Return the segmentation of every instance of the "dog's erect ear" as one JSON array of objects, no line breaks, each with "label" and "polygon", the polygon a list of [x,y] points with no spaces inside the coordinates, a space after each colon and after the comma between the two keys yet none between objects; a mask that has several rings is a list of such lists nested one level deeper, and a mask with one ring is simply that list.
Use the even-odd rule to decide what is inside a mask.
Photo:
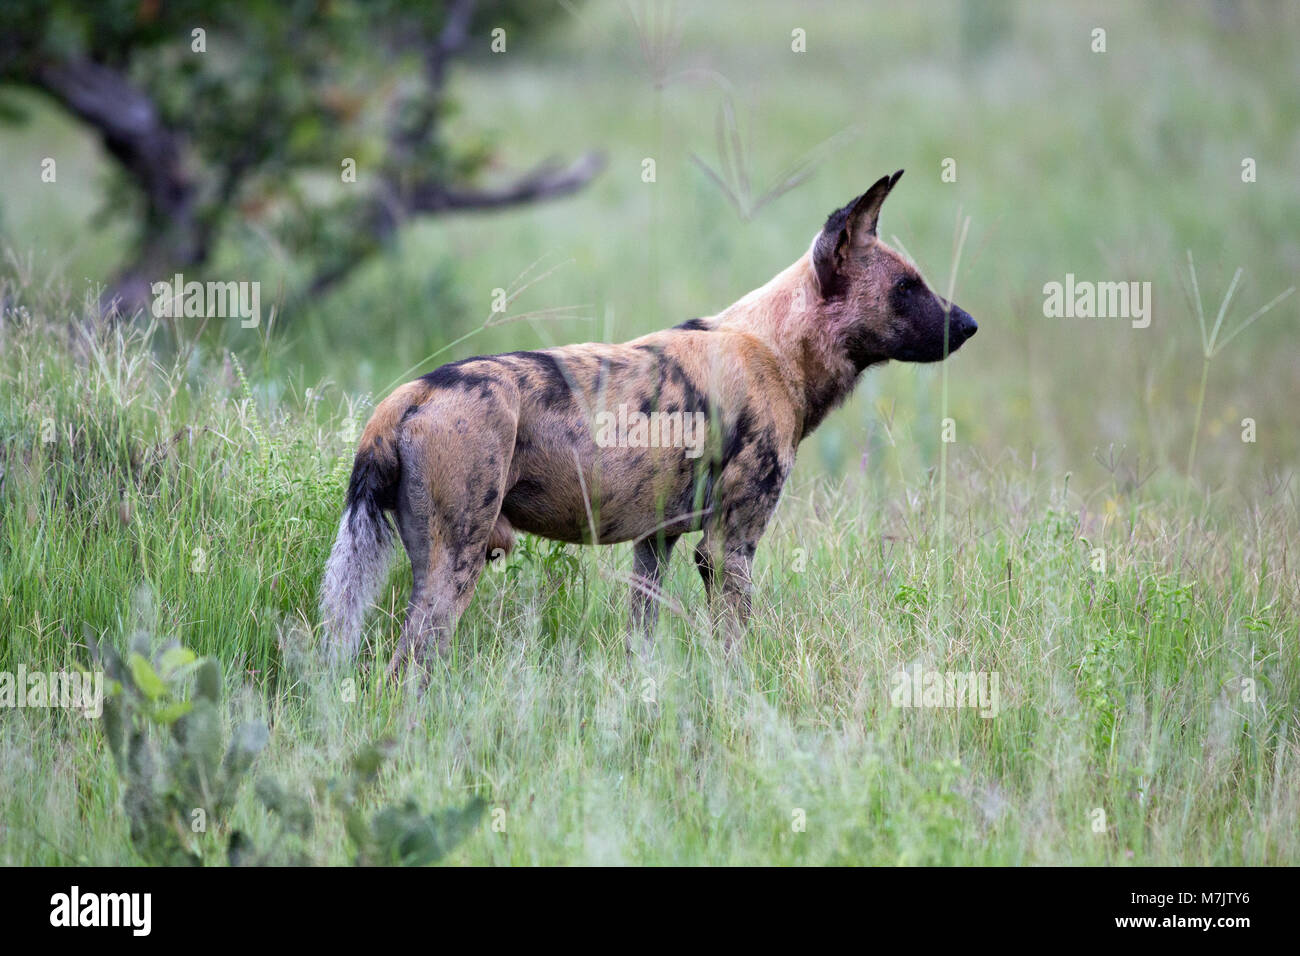
[{"label": "dog's erect ear", "polygon": [[902,176],[903,169],[890,176],[883,176],[863,194],[842,208],[831,214],[814,244],[813,262],[820,290],[824,297],[835,295],[841,289],[838,279],[847,251],[855,245],[864,245],[876,236],[880,209],[885,199]]},{"label": "dog's erect ear", "polygon": [[899,169],[894,175],[882,177],[865,193],[854,202],[845,225],[845,230],[854,240],[861,241],[867,237],[876,235],[880,210],[885,199],[903,175],[903,170]]}]

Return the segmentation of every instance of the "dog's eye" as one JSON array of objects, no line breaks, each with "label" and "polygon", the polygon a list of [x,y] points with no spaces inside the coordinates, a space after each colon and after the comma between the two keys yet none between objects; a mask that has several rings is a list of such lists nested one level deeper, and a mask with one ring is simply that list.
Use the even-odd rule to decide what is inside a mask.
[{"label": "dog's eye", "polygon": [[908,275],[902,275],[897,278],[894,283],[894,288],[898,291],[902,292],[909,291],[917,285],[915,277]]}]

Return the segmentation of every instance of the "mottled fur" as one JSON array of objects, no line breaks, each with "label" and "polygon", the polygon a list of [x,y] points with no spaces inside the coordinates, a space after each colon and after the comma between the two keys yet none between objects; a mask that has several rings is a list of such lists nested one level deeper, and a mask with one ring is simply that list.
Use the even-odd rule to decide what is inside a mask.
[{"label": "mottled fur", "polygon": [[[711,601],[720,594],[727,645],[741,633],[749,613],[752,558],[795,459],[797,446],[852,389],[865,367],[890,359],[933,362],[954,350],[976,330],[970,316],[931,293],[913,267],[875,236],[879,208],[901,171],[831,215],[807,255],[719,314],[620,344],[595,343],[474,358],[449,364],[399,388],[380,404],[360,439],[342,526],[327,568],[321,603],[332,656],[348,659],[357,651],[362,613],[383,579],[389,534],[384,513],[391,513],[413,567],[414,585],[392,669],[411,658],[422,662],[432,646],[443,653],[488,557],[510,549],[514,529],[568,543],[634,542],[633,622],[640,630],[653,627],[660,581],[676,540],[686,532],[704,531],[694,555]],[[672,447],[601,447],[593,425],[597,412],[622,405],[643,412],[701,412],[710,424],[707,450],[696,458]]]}]

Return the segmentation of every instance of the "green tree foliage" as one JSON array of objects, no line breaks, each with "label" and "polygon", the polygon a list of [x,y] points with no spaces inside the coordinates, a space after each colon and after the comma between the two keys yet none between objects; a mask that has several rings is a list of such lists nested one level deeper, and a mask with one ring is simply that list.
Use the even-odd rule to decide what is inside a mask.
[{"label": "green tree foliage", "polygon": [[[458,55],[489,56],[493,30],[527,36],[559,9],[522,0],[417,0],[248,0],[218,4],[188,0],[104,0],[91,4],[62,0],[18,0],[0,5],[0,83],[40,89],[96,132],[124,175],[106,197],[109,212],[130,214],[138,225],[137,247],[108,293],[129,311],[147,302],[150,284],[180,268],[202,269],[231,220],[256,221],[312,265],[302,291],[316,295],[330,288],[369,255],[383,247],[408,218],[455,209],[491,208],[568,193],[582,186],[600,169],[601,159],[590,153],[567,165],[547,163],[493,190],[478,188],[473,180],[490,156],[490,144],[478,138],[451,144],[441,126],[453,108],[444,92],[449,63]],[[344,176],[345,159],[356,164],[355,183]],[[20,119],[11,102],[0,119]]]}]

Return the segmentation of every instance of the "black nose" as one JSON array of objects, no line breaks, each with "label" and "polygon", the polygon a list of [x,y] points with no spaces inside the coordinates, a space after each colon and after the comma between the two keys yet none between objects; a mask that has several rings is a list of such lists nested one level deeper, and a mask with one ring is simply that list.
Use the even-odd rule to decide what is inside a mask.
[{"label": "black nose", "polygon": [[963,341],[974,335],[978,330],[978,325],[969,313],[954,305],[951,310],[950,327],[958,336]]}]

